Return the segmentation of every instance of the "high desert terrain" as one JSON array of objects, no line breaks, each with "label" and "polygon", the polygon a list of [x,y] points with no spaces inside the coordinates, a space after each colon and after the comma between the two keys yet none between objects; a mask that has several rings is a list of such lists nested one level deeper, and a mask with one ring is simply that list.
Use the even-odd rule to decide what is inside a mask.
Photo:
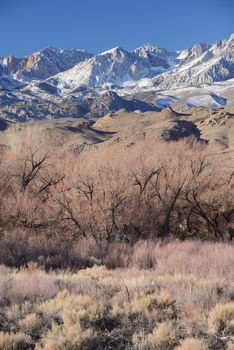
[{"label": "high desert terrain", "polygon": [[234,346],[234,243],[234,188],[233,165],[234,149],[233,108],[226,107],[212,109],[199,107],[178,111],[168,107],[160,111],[131,112],[121,109],[98,119],[68,118],[19,123],[2,120],[0,176],[0,265],[0,349],[74,350],[79,349],[204,350],[213,349],[232,350]]},{"label": "high desert terrain", "polygon": [[[234,350],[234,34],[225,29],[231,13],[232,1],[216,1],[176,1],[109,1],[42,0],[38,1],[1,1],[0,26],[3,53],[0,57],[0,350]],[[62,43],[67,33],[67,43],[82,42],[90,30],[94,54],[87,50],[58,48],[50,46],[35,52],[42,42]],[[145,29],[152,39],[152,28],[159,24],[158,36],[171,46],[170,50],[149,44],[138,46]],[[116,47],[104,51],[108,35]],[[193,47],[177,50],[175,43],[182,46],[191,43]],[[214,41],[218,29],[226,38]],[[213,43],[195,43],[202,36]],[[9,53],[11,41],[15,46],[16,56]],[[223,22],[222,18],[227,2],[229,9]],[[205,27],[200,26],[205,11]],[[118,45],[122,41],[129,49]]]}]

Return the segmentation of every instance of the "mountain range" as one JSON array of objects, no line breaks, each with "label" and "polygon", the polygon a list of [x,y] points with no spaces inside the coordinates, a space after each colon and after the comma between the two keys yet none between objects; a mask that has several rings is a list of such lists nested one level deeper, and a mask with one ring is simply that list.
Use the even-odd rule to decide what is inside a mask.
[{"label": "mountain range", "polygon": [[171,52],[165,49],[146,44],[132,51],[117,47],[96,55],[90,53],[83,50],[71,49],[60,49],[49,47],[26,57],[18,58],[13,56],[5,57],[0,57],[0,117],[7,120],[18,121],[26,121],[32,119],[71,117],[85,117],[99,118],[110,112],[124,108],[128,111],[156,111],[171,106],[181,111],[195,106],[220,107],[229,104],[234,106],[234,33],[229,38],[217,41],[210,45],[203,43],[198,44],[191,48],[175,52]]}]

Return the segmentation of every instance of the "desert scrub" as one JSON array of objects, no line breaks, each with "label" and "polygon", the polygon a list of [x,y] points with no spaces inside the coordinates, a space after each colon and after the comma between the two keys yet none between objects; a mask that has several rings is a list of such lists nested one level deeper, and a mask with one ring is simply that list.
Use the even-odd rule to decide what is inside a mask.
[{"label": "desert scrub", "polygon": [[231,303],[221,304],[217,304],[211,311],[209,317],[209,329],[212,333],[221,332],[225,333],[226,334],[234,334],[234,302],[229,302]]},{"label": "desert scrub", "polygon": [[31,342],[30,337],[29,337],[23,333],[15,333],[17,334],[12,333],[8,333],[0,332],[0,350],[23,350],[30,349]]},{"label": "desert scrub", "polygon": [[97,303],[88,295],[73,294],[65,290],[59,293],[58,293],[56,297],[40,305],[38,309],[47,317],[52,316],[56,317],[61,319],[64,324],[65,322],[68,326],[78,322],[83,327],[89,326],[91,324],[95,324],[99,319],[103,317],[105,310],[103,306]]},{"label": "desert scrub", "polygon": [[175,350],[209,350],[208,346],[207,345],[203,339],[193,338],[188,338],[184,340],[181,343]]},{"label": "desert scrub", "polygon": [[[129,292],[127,288],[120,298],[114,298],[113,303],[111,306],[109,314],[109,319],[114,324],[114,328],[120,332],[125,333],[128,341],[137,344],[138,341],[142,342],[144,337],[147,337],[147,334],[151,333],[158,323],[165,321],[173,320],[177,318],[177,314],[174,303],[174,300],[164,291],[159,292],[148,288],[142,290],[138,288],[138,290]],[[113,328],[112,332],[114,332]]]},{"label": "desert scrub", "polygon": [[41,345],[37,344],[36,343],[35,350],[63,350],[61,346],[58,342],[59,341],[53,340],[48,340],[45,345],[45,346],[42,347]]},{"label": "desert scrub", "polygon": [[[144,289],[142,290],[136,290],[134,294],[132,290],[127,296],[127,292],[121,296],[126,301],[119,300],[115,300],[110,311],[111,315],[110,319],[114,326],[109,336],[116,339],[118,334],[122,336],[122,341],[118,343],[116,341],[116,350],[121,344],[121,349],[129,348],[138,349],[152,349],[156,346],[172,345],[175,344],[175,339],[177,335],[177,328],[175,323],[171,321],[177,318],[176,310],[174,305],[174,301],[169,294],[164,291],[159,292],[152,289]],[[165,341],[161,338],[166,337]]]},{"label": "desert scrub", "polygon": [[[7,276],[13,283],[11,288],[5,288],[6,270],[0,268],[0,288],[2,279],[3,290],[0,314],[1,337],[3,345],[0,349],[9,349],[62,350],[92,349],[131,350],[165,350],[186,349],[204,350],[209,345],[212,350],[214,342],[226,350],[232,350],[233,314],[232,283],[228,283],[233,273],[229,268],[231,260],[225,247],[214,269],[213,264],[221,250],[222,245],[209,249],[203,248],[195,242],[177,243],[154,247],[158,257],[156,267],[146,270],[135,268],[114,269],[109,270],[105,267],[96,267],[77,271],[61,270],[45,272],[35,267],[34,271],[37,278],[35,279],[31,270],[27,268],[17,271],[8,269]],[[206,262],[205,271],[201,271],[200,258]],[[40,278],[40,291],[32,284]],[[179,264],[177,256],[179,249],[181,262]],[[198,254],[197,258],[199,265],[195,264],[195,254]],[[28,291],[26,281],[30,282]],[[43,296],[42,291],[47,292]]]},{"label": "desert scrub", "polygon": [[39,340],[42,334],[44,334],[50,328],[51,324],[51,320],[47,319],[48,320],[44,319],[42,314],[35,313],[31,313],[31,314],[26,315],[23,319],[19,320],[18,325],[20,330],[24,332],[24,333],[28,335],[35,341]]},{"label": "desert scrub", "polygon": [[42,339],[41,346],[37,346],[38,349],[57,350],[63,349],[70,350],[93,350],[97,349],[97,341],[98,339],[95,333],[92,329],[87,329],[85,330],[81,328],[79,323],[71,325],[68,328],[66,324],[62,325],[53,325],[51,330],[47,333],[45,337]]},{"label": "desert scrub", "polygon": [[155,349],[162,350],[167,349],[167,350],[171,349],[175,348],[174,347],[177,343],[178,335],[178,331],[177,326],[175,322],[169,321],[165,321],[161,323],[160,323],[154,328],[152,333],[149,334],[147,338],[147,342],[148,348],[153,350]]},{"label": "desert scrub", "polygon": [[110,276],[110,271],[104,266],[93,266],[92,268],[88,268],[81,270],[80,270],[79,274],[80,278],[84,277],[88,277],[94,280],[95,281],[101,281],[105,278]]},{"label": "desert scrub", "polygon": [[105,314],[105,308],[86,295],[72,294],[65,290],[61,292],[54,298],[40,305],[39,310],[43,313],[45,317],[53,318],[54,320],[52,328],[43,338],[42,342],[47,349],[55,338],[57,342],[56,344],[63,349],[69,350],[78,349],[96,349],[97,339],[96,328],[98,331],[99,324],[102,320]]},{"label": "desert scrub", "polygon": [[175,300],[171,298],[168,292],[164,291],[158,292],[160,291],[148,290],[144,290],[140,292],[137,292],[133,298],[130,302],[130,308],[131,312],[140,313],[144,313],[148,317],[153,317],[155,321],[159,322],[163,321],[167,319],[172,319],[176,318]]},{"label": "desert scrub", "polygon": [[12,333],[16,333],[20,329],[19,324],[20,320],[21,320],[31,313],[34,307],[30,302],[25,302],[21,304],[11,304],[7,307],[4,310],[4,317],[1,319],[5,321],[3,322],[2,323],[2,330],[6,332]]}]

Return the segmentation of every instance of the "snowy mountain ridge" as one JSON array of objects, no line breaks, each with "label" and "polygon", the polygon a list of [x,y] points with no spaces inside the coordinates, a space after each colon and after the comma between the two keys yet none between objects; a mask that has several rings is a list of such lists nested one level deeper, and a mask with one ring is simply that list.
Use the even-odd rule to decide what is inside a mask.
[{"label": "snowy mountain ridge", "polygon": [[184,50],[180,52],[168,52],[167,50],[147,44],[130,52],[118,47],[104,52],[79,63],[74,67],[64,72],[58,74],[47,80],[47,83],[57,87],[62,94],[76,90],[100,88],[107,88],[112,89],[121,88],[125,85],[139,85],[141,79],[149,78],[149,89],[152,85],[159,89],[164,90],[170,88],[174,88],[198,86],[226,80],[234,78],[234,37],[232,34],[229,39],[220,40],[211,45],[201,43],[189,49]]},{"label": "snowy mountain ridge", "polygon": [[[59,117],[66,116],[65,110],[60,108],[60,103],[72,105],[69,115],[75,116],[80,113],[84,116],[86,112],[92,110],[95,105],[90,99],[97,99],[108,92],[116,93],[100,100],[104,104],[108,104],[109,108],[126,105],[131,109],[124,101],[130,100],[142,101],[144,108],[162,108],[169,105],[175,106],[181,109],[189,108],[195,105],[204,105],[208,107],[216,107],[234,103],[234,32],[229,38],[217,41],[212,44],[201,43],[185,50],[174,52],[149,44],[145,44],[132,51],[128,51],[120,47],[116,47],[96,55],[87,52],[83,50],[69,49],[58,49],[49,47],[22,58],[17,58],[12,55],[6,58],[0,57],[0,116],[17,119],[17,113],[23,114],[25,120],[32,118],[32,114],[26,109],[22,112],[23,101],[38,101],[37,111],[41,117],[47,118],[55,115],[59,109]],[[116,94],[125,100],[119,101]],[[44,102],[47,108],[41,107]],[[107,108],[102,108],[102,113]]]},{"label": "snowy mountain ridge", "polygon": [[50,47],[44,49],[36,52],[31,55],[21,58],[17,58],[12,55],[0,59],[0,74],[3,76],[10,76],[15,79],[20,81],[29,82],[33,80],[42,80],[47,78],[60,72],[71,68],[78,63],[84,60],[93,56],[93,55],[83,50],[71,49],[61,49]]}]

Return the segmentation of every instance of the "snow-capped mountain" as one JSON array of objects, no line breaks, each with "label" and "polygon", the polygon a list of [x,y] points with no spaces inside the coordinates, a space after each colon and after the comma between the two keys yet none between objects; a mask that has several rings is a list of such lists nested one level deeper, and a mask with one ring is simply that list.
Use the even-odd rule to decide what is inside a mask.
[{"label": "snow-capped mountain", "polygon": [[177,62],[177,58],[178,54],[169,52],[166,50],[146,44],[141,47],[129,52],[119,47],[117,47],[102,53],[84,61],[67,71],[56,75],[50,79],[47,80],[47,83],[57,87],[62,94],[65,93],[97,88],[108,89],[115,89],[121,88],[127,85],[133,85],[143,78],[148,77],[153,77],[174,67]]},{"label": "snow-capped mountain", "polygon": [[163,75],[163,76],[154,78],[154,84],[159,86],[161,89],[165,89],[173,87],[178,88],[192,86],[200,86],[206,84],[210,84],[214,82],[222,81],[234,78],[234,34],[231,34],[230,38],[218,41],[212,45],[200,44],[194,46],[193,48],[182,51],[178,57],[179,64],[173,71]]},{"label": "snow-capped mountain", "polygon": [[[220,40],[211,45],[201,43],[189,49],[179,52],[168,52],[167,50],[147,44],[130,52],[118,47],[95,56],[80,63],[69,70],[58,74],[47,80],[47,83],[57,87],[62,94],[64,93],[97,88],[106,88],[110,89],[123,88],[127,86],[140,86],[142,83],[141,79],[149,79],[148,85],[150,89],[153,86],[159,89],[177,88],[202,85],[234,78],[234,35],[231,35],[229,39]],[[146,80],[144,86],[147,87]]]},{"label": "snow-capped mountain", "polygon": [[[196,105],[203,105],[207,107],[216,107],[234,103],[234,33],[229,38],[217,41],[211,45],[200,43],[191,48],[175,52],[170,52],[165,49],[146,44],[132,51],[117,47],[96,55],[91,54],[82,50],[47,48],[23,58],[9,57],[0,59],[0,117],[18,120],[21,114],[25,120],[33,118],[53,117],[89,115],[97,117],[105,112],[125,106],[129,111],[138,106],[142,109],[162,108],[169,105],[175,106],[180,109],[189,108]],[[113,94],[105,94],[112,91]],[[31,108],[35,111],[31,114]]]},{"label": "snow-capped mountain", "polygon": [[0,58],[0,75],[7,75],[11,76],[15,79],[22,81],[43,80],[58,73],[69,69],[78,63],[83,61],[88,58],[92,57],[93,55],[83,50],[69,49],[60,49],[49,47],[37,52],[36,52],[31,55],[21,58],[17,58],[12,55],[5,58]]},{"label": "snow-capped mountain", "polygon": [[47,80],[47,83],[57,87],[62,94],[70,90],[75,90],[79,91],[83,89],[105,88],[110,89],[120,88],[123,85],[129,82],[137,82],[138,80],[147,76],[153,76],[157,73],[169,68],[170,62],[175,58],[175,54],[170,54],[165,50],[147,45],[132,52],[128,52],[120,47],[117,47],[102,53],[84,61],[78,64],[74,67]]},{"label": "snow-capped mountain", "polygon": [[148,44],[144,44],[143,46],[136,49],[134,51],[138,56],[143,58],[147,60],[149,60],[149,62],[152,67],[159,68],[161,67],[165,69],[169,68],[169,67],[177,61],[177,56],[179,55],[175,52],[169,52],[165,49],[153,46],[154,45]]}]

